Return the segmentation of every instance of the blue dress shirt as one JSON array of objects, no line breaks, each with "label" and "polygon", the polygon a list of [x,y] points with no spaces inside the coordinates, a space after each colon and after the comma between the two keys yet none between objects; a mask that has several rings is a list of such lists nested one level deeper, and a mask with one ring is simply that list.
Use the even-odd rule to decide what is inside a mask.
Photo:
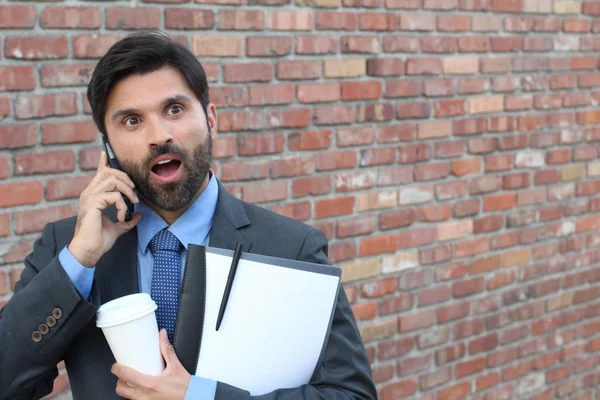
[{"label": "blue dress shirt", "polygon": [[[208,246],[209,242],[209,237],[218,198],[218,185],[215,177],[212,173],[207,187],[181,216],[170,226],[153,210],[141,200],[135,206],[135,211],[142,212],[143,218],[137,223],[138,239],[137,255],[138,259],[138,275],[140,292],[150,294],[153,266],[153,256],[148,247],[150,241],[156,233],[166,227],[180,240],[184,248],[180,255],[182,278],[184,270],[187,248],[190,243]],[[74,285],[84,298],[89,298],[93,281],[95,267],[91,268],[85,268],[73,257],[66,246],[59,254],[59,260]],[[214,399],[217,385],[216,381],[192,375],[184,400],[203,399]]]}]

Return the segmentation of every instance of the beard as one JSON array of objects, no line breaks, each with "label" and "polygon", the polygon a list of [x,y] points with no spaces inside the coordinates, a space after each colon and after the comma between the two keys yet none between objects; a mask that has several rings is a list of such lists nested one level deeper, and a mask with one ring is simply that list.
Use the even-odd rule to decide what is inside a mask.
[{"label": "beard", "polygon": [[[212,137],[209,129],[206,141],[200,144],[190,152],[171,144],[166,144],[162,146],[153,148],[144,161],[140,164],[127,161],[120,162],[122,170],[127,173],[135,185],[138,196],[147,203],[168,211],[176,211],[188,205],[194,198],[209,173],[212,157]],[[178,181],[164,184],[151,183],[150,178],[151,169],[150,164],[155,158],[164,154],[174,154],[181,160],[182,176]]]}]

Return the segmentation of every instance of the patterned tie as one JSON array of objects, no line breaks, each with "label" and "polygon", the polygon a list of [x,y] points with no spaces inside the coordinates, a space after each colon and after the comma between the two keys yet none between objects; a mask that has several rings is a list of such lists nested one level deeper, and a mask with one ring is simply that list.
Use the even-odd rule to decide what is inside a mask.
[{"label": "patterned tie", "polygon": [[167,330],[169,340],[172,344],[178,308],[180,285],[180,273],[181,269],[179,253],[181,249],[182,245],[176,236],[168,230],[163,229],[154,236],[150,243],[150,250],[152,251],[154,259],[151,288],[151,297],[157,304],[157,309],[156,316],[159,330],[163,328]]}]

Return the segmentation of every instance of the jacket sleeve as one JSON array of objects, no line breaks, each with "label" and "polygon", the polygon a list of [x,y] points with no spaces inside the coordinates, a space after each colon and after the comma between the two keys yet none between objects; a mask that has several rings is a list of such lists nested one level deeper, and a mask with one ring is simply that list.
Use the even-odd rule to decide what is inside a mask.
[{"label": "jacket sleeve", "polygon": [[57,367],[71,341],[85,326],[95,314],[97,308],[83,299],[72,283],[58,259],[54,227],[53,223],[46,225],[41,236],[34,244],[33,250],[24,261],[25,266],[19,281],[16,285],[14,294],[0,312],[0,399],[38,399],[52,392],[54,380],[58,373]]},{"label": "jacket sleeve", "polygon": [[[221,382],[217,382],[216,400],[354,400],[374,400],[378,398],[366,352],[355,321],[354,316],[343,287],[339,288],[336,308],[323,360],[311,382],[298,388],[277,390],[271,393],[259,396],[250,396],[249,392]],[[327,241],[322,231],[313,231],[305,237],[298,259],[304,261],[330,265],[327,255]]]}]

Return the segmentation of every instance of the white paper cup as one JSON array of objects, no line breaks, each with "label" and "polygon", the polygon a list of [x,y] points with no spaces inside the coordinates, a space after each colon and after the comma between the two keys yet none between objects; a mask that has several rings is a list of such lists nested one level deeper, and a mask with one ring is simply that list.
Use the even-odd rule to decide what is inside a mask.
[{"label": "white paper cup", "polygon": [[157,305],[147,293],[138,293],[119,298],[102,305],[97,312],[96,326],[102,329],[104,335],[117,362],[132,368],[142,373],[150,375],[159,375],[165,368],[163,357],[160,352],[159,335],[155,313]]}]

